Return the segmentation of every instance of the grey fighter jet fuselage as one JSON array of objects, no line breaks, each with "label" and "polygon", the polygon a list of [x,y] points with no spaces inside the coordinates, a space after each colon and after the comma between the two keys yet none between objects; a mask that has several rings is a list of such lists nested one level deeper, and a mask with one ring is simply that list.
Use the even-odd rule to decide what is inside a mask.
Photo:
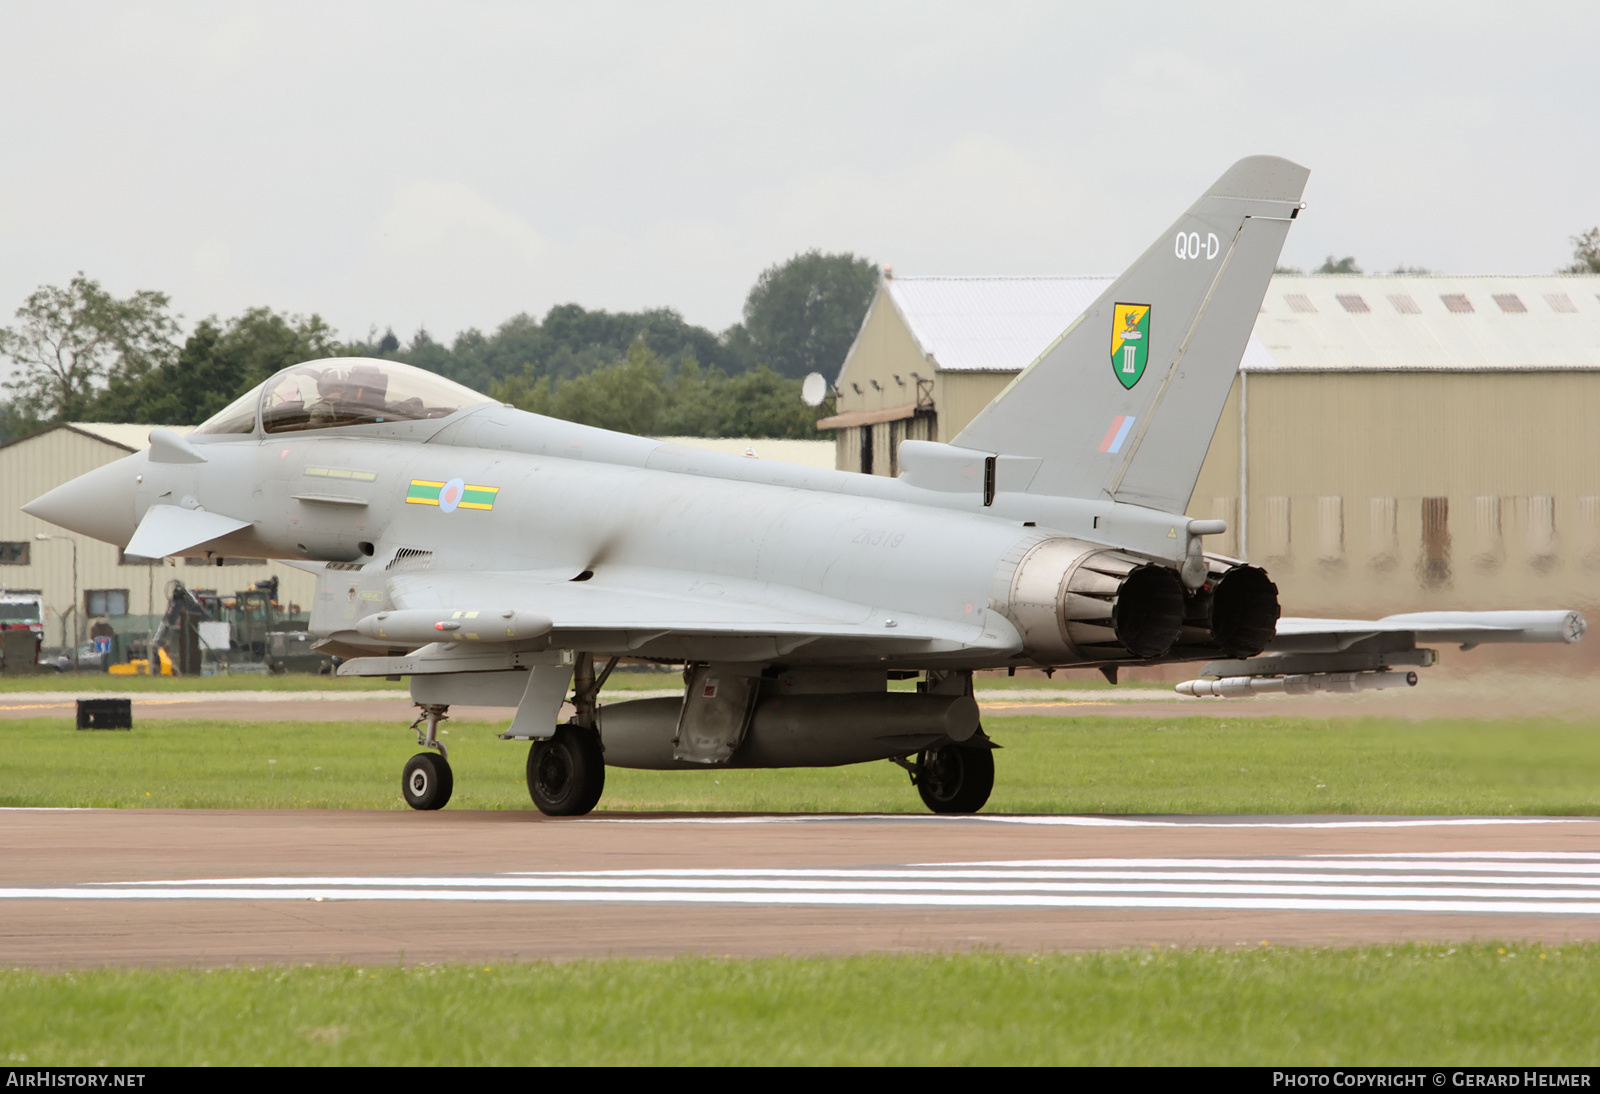
[{"label": "grey fighter jet fuselage", "polygon": [[[453,780],[436,725],[453,702],[516,707],[507,736],[531,740],[529,791],[546,812],[585,813],[600,796],[604,766],[825,765],[888,758],[907,766],[931,808],[967,812],[986,800],[994,768],[972,695],[971,671],[999,667],[1116,666],[1197,660],[1233,667],[1213,675],[1284,676],[1269,664],[1278,616],[1277,591],[1263,570],[1203,552],[1203,537],[1225,527],[1182,515],[1306,178],[1296,165],[1260,156],[1237,164],[951,444],[905,441],[898,479],[812,469],[693,449],[528,414],[406,365],[353,358],[311,362],[276,375],[185,438],[156,429],[150,448],[78,478],[28,505],[32,514],[152,558],[177,554],[285,558],[319,573],[310,629],[346,661],[340,674],[410,676],[432,749],[407,765],[406,800],[420,809],[443,805]],[[1426,665],[1413,636],[1379,622],[1371,634],[1332,642],[1338,670],[1367,684],[1396,667]],[[598,705],[603,676],[623,657],[685,664],[684,697]],[[1481,640],[1573,640],[1582,629],[1571,613],[1527,614],[1480,627]],[[1315,635],[1300,634],[1295,670],[1317,676]],[[916,694],[886,691],[889,674],[923,676]],[[558,728],[558,709],[570,698],[577,714]]]}]

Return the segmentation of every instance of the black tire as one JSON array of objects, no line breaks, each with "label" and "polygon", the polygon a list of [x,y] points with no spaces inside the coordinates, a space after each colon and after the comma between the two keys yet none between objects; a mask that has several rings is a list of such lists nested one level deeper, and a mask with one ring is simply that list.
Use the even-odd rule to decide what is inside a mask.
[{"label": "black tire", "polygon": [[451,798],[453,790],[453,776],[449,763],[441,756],[431,752],[414,755],[405,765],[402,783],[402,792],[407,805],[416,810],[435,810],[443,808]]},{"label": "black tire", "polygon": [[582,816],[594,810],[604,790],[605,770],[599,733],[570,724],[559,726],[552,738],[535,741],[530,749],[527,765],[527,782],[531,798],[538,809],[549,816]]},{"label": "black tire", "polygon": [[977,812],[988,800],[994,785],[994,763],[992,751],[986,747],[965,747],[953,745],[938,749],[927,750],[919,754],[917,788],[922,799],[932,812],[942,814],[968,814]]}]

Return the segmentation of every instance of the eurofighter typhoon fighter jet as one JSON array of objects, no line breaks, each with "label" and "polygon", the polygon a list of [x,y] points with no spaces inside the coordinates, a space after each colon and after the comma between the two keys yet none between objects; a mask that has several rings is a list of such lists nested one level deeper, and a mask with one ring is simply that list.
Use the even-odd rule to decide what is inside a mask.
[{"label": "eurofighter typhoon fighter jet", "polygon": [[[319,573],[310,626],[347,676],[409,677],[422,751],[404,767],[404,799],[417,810],[443,807],[454,782],[437,726],[452,703],[515,708],[504,738],[531,742],[526,775],[533,802],[548,815],[584,815],[601,799],[606,765],[643,768],[831,766],[888,759],[906,768],[925,803],[936,812],[975,812],[990,796],[995,763],[973,694],[973,670],[1015,667],[1100,667],[1210,661],[1183,690],[1195,695],[1358,690],[1410,685],[1435,656],[1418,642],[1576,641],[1584,622],[1575,612],[1431,613],[1367,622],[1280,619],[1276,587],[1263,569],[1203,551],[1224,523],[1183,516],[1286,234],[1299,211],[1307,170],[1280,158],[1238,161],[950,444],[904,441],[898,479],[812,469],[687,448],[524,413],[415,367],[358,358],[320,360],[282,370],[184,438],[156,428],[149,449],[90,472],[28,504],[26,512],[142,556],[275,557]],[[685,665],[683,696],[599,704],[600,686],[623,657]],[[916,692],[888,691],[888,681],[913,678]],[[576,716],[557,724],[569,696]]]}]

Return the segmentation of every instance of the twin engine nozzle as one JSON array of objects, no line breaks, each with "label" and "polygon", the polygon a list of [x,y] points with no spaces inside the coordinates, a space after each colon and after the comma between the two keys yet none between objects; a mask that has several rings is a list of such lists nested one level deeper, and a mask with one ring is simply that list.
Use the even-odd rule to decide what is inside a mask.
[{"label": "twin engine nozzle", "polygon": [[1199,588],[1190,593],[1176,569],[1081,541],[1057,537],[1032,546],[1017,566],[1011,579],[1010,614],[1023,636],[1025,653],[1038,664],[1097,663],[1203,658],[1221,653],[1235,658],[1259,654],[1274,636],[1279,610],[1276,587],[1261,568],[1206,556],[1207,576]]}]

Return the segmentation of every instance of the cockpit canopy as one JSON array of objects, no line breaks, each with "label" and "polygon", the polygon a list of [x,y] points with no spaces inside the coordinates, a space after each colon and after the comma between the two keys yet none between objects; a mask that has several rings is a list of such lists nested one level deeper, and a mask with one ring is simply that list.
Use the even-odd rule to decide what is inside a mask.
[{"label": "cockpit canopy", "polygon": [[263,431],[269,434],[304,431],[355,425],[387,423],[444,418],[464,408],[493,401],[486,396],[423,369],[391,361],[361,358],[330,358],[294,366],[276,374],[197,427],[194,434],[251,434],[256,431],[258,415]]}]

